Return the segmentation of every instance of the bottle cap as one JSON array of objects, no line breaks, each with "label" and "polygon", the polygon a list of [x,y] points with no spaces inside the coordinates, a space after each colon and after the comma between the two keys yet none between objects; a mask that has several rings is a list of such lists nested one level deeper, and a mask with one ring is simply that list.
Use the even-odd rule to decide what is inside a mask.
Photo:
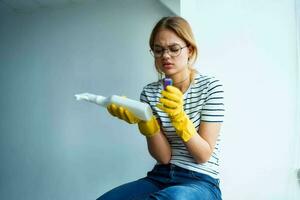
[{"label": "bottle cap", "polygon": [[164,89],[169,85],[173,85],[173,80],[170,78],[164,78]]}]

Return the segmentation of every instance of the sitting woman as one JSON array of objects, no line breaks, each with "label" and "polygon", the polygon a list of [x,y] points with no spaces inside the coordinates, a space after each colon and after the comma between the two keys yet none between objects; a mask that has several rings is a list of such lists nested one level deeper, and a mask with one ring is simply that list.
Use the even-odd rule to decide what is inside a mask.
[{"label": "sitting woman", "polygon": [[[149,43],[157,71],[161,74],[161,79],[145,86],[141,93],[140,100],[150,105],[154,115],[150,121],[142,121],[125,109],[112,104],[108,106],[108,110],[112,115],[132,124],[138,124],[139,131],[146,137],[149,153],[157,162],[152,171],[148,172],[146,177],[117,187],[99,197],[98,200],[139,200],[152,199],[163,200],[167,199],[174,200],[221,200],[221,193],[219,186],[219,155],[220,131],[224,116],[223,87],[218,79],[199,74],[193,67],[197,56],[197,49],[195,40],[190,26],[186,20],[180,17],[163,17],[155,26],[151,34]],[[164,87],[163,77],[172,79],[174,84]]]}]

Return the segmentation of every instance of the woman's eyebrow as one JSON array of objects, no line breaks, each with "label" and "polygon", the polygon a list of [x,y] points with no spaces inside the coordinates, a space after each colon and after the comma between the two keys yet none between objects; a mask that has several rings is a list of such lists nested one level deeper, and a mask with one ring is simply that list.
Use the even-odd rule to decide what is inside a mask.
[{"label": "woman's eyebrow", "polygon": [[[170,47],[168,46],[180,45],[178,43],[172,43],[167,46]],[[154,47],[163,47],[163,46],[158,44],[154,44]]]}]

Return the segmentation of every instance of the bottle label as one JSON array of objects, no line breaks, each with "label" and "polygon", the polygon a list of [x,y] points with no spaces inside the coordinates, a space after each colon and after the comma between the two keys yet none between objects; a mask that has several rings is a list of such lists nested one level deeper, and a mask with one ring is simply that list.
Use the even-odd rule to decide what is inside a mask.
[{"label": "bottle label", "polygon": [[164,78],[164,89],[169,85],[173,85],[173,80],[169,78]]}]

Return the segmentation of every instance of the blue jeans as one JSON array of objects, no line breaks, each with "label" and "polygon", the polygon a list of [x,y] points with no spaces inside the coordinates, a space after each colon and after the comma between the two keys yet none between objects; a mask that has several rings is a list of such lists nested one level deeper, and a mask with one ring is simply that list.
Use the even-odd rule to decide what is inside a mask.
[{"label": "blue jeans", "polygon": [[155,166],[152,171],[148,172],[146,177],[133,182],[128,183],[120,186],[109,191],[98,198],[97,200],[221,200],[221,192],[219,188],[219,180],[204,174],[192,171],[176,166],[172,164],[162,165],[161,164]]}]

